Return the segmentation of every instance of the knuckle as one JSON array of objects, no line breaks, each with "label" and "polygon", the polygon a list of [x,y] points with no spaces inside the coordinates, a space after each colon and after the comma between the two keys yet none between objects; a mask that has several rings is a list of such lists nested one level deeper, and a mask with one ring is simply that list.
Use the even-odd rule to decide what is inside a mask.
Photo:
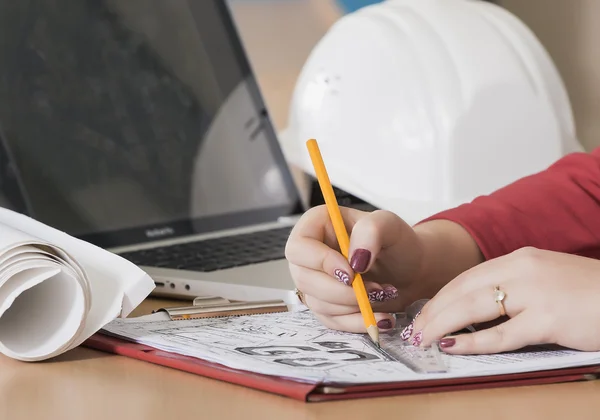
[{"label": "knuckle", "polygon": [[339,319],[351,314],[358,313],[360,309],[350,306],[334,304],[314,295],[305,295],[305,299],[306,305],[314,315],[319,315],[325,317]]},{"label": "knuckle", "polygon": [[535,270],[539,265],[544,257],[544,253],[540,249],[533,247],[524,247],[517,250],[512,253],[515,259],[517,264],[519,265],[519,269],[528,272]]},{"label": "knuckle", "polygon": [[[471,286],[472,282],[472,278],[471,278],[467,276],[461,277],[460,276],[454,280],[452,281],[456,283],[452,285],[458,294],[463,295],[468,295],[472,287]],[[472,301],[469,303],[473,303]]]},{"label": "knuckle", "polygon": [[460,302],[460,307],[454,306],[457,309],[466,313],[466,316],[470,319],[474,319],[479,318],[479,314],[486,309],[481,306],[486,303],[482,302],[474,293],[469,293],[464,296],[464,299]]},{"label": "knuckle", "polygon": [[533,330],[531,340],[536,342],[545,343],[552,343],[556,342],[556,338],[555,334],[551,328],[539,326]]},{"label": "knuckle", "polygon": [[293,263],[288,261],[288,268],[290,275],[294,278],[295,278],[297,274],[297,270],[300,268],[295,264]]},{"label": "knuckle", "polygon": [[291,231],[290,236],[298,235],[302,236],[302,232],[305,228],[307,226],[314,224],[315,220],[321,219],[325,220],[328,215],[327,210],[325,205],[319,205],[306,210],[295,224]]},{"label": "knuckle", "polygon": [[328,250],[323,256],[322,265],[323,269],[327,274],[331,275],[336,268],[345,268],[340,265],[340,259],[344,258],[334,250]]},{"label": "knuckle", "polygon": [[460,345],[462,349],[467,352],[472,352],[477,346],[477,344],[479,340],[478,334],[474,333],[472,334],[464,334],[460,335],[458,339],[460,339]]},{"label": "knuckle", "polygon": [[400,231],[404,228],[412,229],[404,220],[395,213],[391,211],[385,210],[377,210],[372,213],[372,219],[377,222],[378,225],[383,226],[387,229],[391,229],[395,230]]},{"label": "knuckle", "polygon": [[299,269],[299,267],[293,265],[289,268],[292,275],[293,280],[295,284],[298,289],[305,293],[310,290],[312,290],[312,284],[314,283],[311,279],[311,275],[303,270]]},{"label": "knuckle", "polygon": [[506,331],[503,323],[499,324],[492,328],[494,332],[497,337],[497,342],[499,343],[503,343],[505,339],[506,335]]},{"label": "knuckle", "polygon": [[542,311],[541,316],[536,317],[536,328],[532,329],[531,334],[533,334],[532,339],[537,342],[550,343],[556,342],[556,326],[560,324],[556,318],[556,311],[550,307]]},{"label": "knuckle", "polygon": [[353,230],[353,234],[359,233],[366,238],[376,238],[379,234],[379,230],[376,221],[371,218],[365,217],[367,218],[360,219],[356,224]]},{"label": "knuckle", "polygon": [[306,305],[315,316],[318,315],[324,316],[325,315],[321,309],[321,305],[319,300],[315,297],[312,295],[306,295],[305,293],[304,297],[305,303]]},{"label": "knuckle", "polygon": [[380,217],[384,218],[391,217],[397,217],[396,214],[388,210],[380,209],[379,209],[372,211],[370,214],[376,217]]},{"label": "knuckle", "polygon": [[297,241],[294,237],[290,236],[286,242],[285,248],[284,251],[285,258],[289,261],[294,261],[296,243]]},{"label": "knuckle", "polygon": [[298,280],[300,276],[300,267],[292,263],[288,263],[288,269],[291,276],[295,284],[298,286]]},{"label": "knuckle", "polygon": [[332,330],[342,331],[343,327],[337,322],[335,318],[327,315],[322,314],[318,312],[314,314],[321,324],[322,324],[326,327]]},{"label": "knuckle", "polygon": [[512,252],[513,256],[518,259],[527,261],[532,260],[536,260],[540,258],[542,254],[541,250],[535,247],[531,246],[526,246],[516,250]]},{"label": "knuckle", "polygon": [[328,211],[326,205],[322,204],[312,207],[305,212],[302,217],[303,220],[310,220],[310,221],[328,216]]}]

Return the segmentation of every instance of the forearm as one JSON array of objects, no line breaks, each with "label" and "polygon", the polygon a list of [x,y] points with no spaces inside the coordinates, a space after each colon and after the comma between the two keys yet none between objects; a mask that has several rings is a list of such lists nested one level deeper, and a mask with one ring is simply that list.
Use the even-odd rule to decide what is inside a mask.
[{"label": "forearm", "polygon": [[539,173],[519,180],[487,196],[479,197],[472,202],[440,213],[427,219],[422,225],[444,220],[458,223],[475,242],[486,260],[510,253],[515,250],[527,246],[554,251],[600,258],[600,148],[589,154],[579,153],[567,156],[546,170]]},{"label": "forearm", "polygon": [[422,294],[426,296],[431,297],[445,285],[461,273],[484,261],[484,257],[472,236],[459,224],[445,220],[432,220],[416,225],[414,229],[419,239],[422,252],[422,261],[420,281],[423,286]]},{"label": "forearm", "polygon": [[567,156],[546,170],[519,180],[489,195],[479,197],[472,202],[438,213],[416,225],[415,230],[420,239],[423,257],[422,261],[421,278],[425,293],[430,296],[458,275],[481,262],[504,255],[526,246],[600,258],[600,148],[589,154],[580,153]]}]

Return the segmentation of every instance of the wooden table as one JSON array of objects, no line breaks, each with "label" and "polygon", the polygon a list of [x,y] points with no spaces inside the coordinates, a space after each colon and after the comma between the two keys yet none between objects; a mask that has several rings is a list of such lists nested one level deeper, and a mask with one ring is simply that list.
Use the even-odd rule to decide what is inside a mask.
[{"label": "wooden table", "polygon": [[[600,410],[600,381],[593,382],[429,394],[344,401],[329,403],[302,403],[273,395],[126,358],[103,353],[83,348],[79,348],[52,361],[30,364],[0,357],[0,419],[13,420],[40,419],[73,420],[77,419],[96,420],[111,418],[133,420],[200,419],[284,419],[336,419],[417,418],[425,420],[468,419],[529,419],[596,419]],[[153,308],[182,303],[178,302],[149,299],[135,311],[135,315],[147,313]]]},{"label": "wooden table", "polygon": [[[503,419],[597,419],[600,411],[600,381],[592,382],[454,392],[411,396],[378,398],[324,403],[303,403],[273,395],[126,358],[103,353],[84,348],[79,348],[52,361],[31,364],[0,357],[0,420],[15,420],[45,419],[58,420],[102,420],[110,418],[133,420],[200,419],[299,419],[353,419],[418,418],[423,420],[470,419],[498,420]],[[136,310],[134,315],[149,313],[153,308],[177,305],[184,302],[149,299]]]},{"label": "wooden table", "polygon": [[[425,420],[467,419],[596,419],[600,410],[600,382],[594,382],[445,393],[308,404],[125,358],[80,348],[51,361],[29,364],[0,357],[0,420],[65,420],[84,419],[89,420],[122,419],[132,420],[239,419],[338,419],[417,418]],[[287,120],[287,104],[296,75],[312,46],[337,17],[335,8],[329,0],[297,0],[278,2],[233,2],[235,14],[249,54],[277,127],[282,128]],[[146,313],[152,308],[174,303],[150,299],[135,311],[134,315]]]}]

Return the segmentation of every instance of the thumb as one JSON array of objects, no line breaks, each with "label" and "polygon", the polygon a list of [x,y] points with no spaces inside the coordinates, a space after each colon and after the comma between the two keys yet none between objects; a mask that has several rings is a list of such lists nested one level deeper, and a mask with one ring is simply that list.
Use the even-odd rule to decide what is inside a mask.
[{"label": "thumb", "polygon": [[355,272],[364,273],[368,271],[376,259],[381,250],[397,243],[409,232],[412,232],[412,228],[394,213],[382,210],[377,210],[360,219],[355,224],[351,232],[349,253],[351,267]]}]

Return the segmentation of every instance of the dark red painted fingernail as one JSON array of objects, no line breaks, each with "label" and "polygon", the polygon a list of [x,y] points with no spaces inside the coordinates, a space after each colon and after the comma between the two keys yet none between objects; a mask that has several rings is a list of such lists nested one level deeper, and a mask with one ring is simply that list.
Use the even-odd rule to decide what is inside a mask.
[{"label": "dark red painted fingernail", "polygon": [[413,346],[417,347],[421,344],[422,340],[422,332],[420,331],[413,337],[412,344]]},{"label": "dark red painted fingernail", "polygon": [[351,268],[356,272],[363,273],[367,268],[369,264],[371,257],[371,252],[365,249],[357,249],[353,254],[350,263]]},{"label": "dark red painted fingernail", "polygon": [[456,342],[456,339],[454,338],[444,338],[440,340],[439,345],[442,348],[448,348],[454,346]]},{"label": "dark red painted fingernail", "polygon": [[385,287],[384,288],[385,296],[385,300],[390,300],[395,299],[397,298],[399,294],[397,289],[395,287],[391,286],[387,286]]},{"label": "dark red painted fingernail", "polygon": [[381,329],[387,330],[392,328],[392,324],[391,320],[387,319],[383,319],[377,322],[377,327]]},{"label": "dark red painted fingernail", "polygon": [[409,339],[412,334],[414,326],[414,321],[404,328],[400,335],[401,339],[405,341]]},{"label": "dark red painted fingernail", "polygon": [[384,290],[372,290],[368,292],[368,297],[371,302],[382,302],[386,300],[386,295]]},{"label": "dark red painted fingernail", "polygon": [[352,284],[352,280],[349,275],[349,274],[344,271],[339,269],[335,269],[334,272],[334,276],[341,282],[349,286]]}]

